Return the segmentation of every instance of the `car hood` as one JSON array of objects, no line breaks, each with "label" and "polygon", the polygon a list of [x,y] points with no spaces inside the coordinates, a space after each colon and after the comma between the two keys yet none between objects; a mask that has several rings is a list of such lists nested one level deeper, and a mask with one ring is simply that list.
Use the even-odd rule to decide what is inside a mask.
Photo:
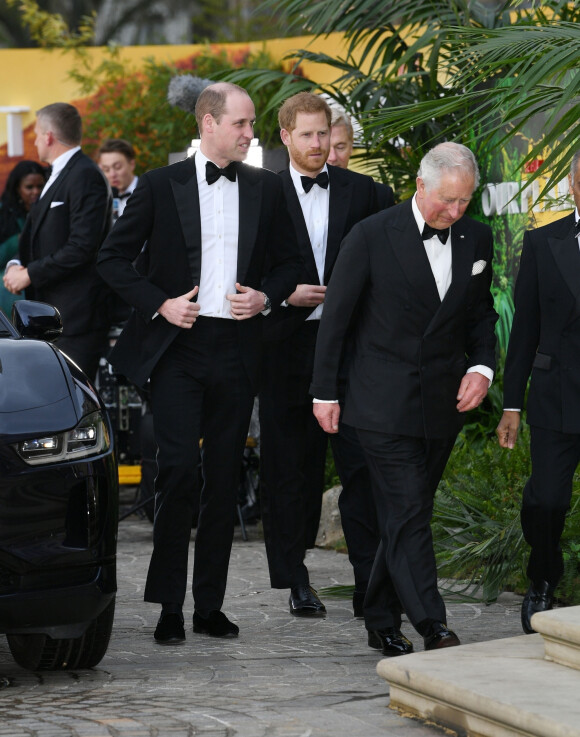
[{"label": "car hood", "polygon": [[0,339],[0,435],[14,437],[29,433],[52,432],[73,427],[79,421],[75,402],[71,395],[73,384],[65,362],[60,360],[55,350],[47,343],[35,340],[19,339]]}]

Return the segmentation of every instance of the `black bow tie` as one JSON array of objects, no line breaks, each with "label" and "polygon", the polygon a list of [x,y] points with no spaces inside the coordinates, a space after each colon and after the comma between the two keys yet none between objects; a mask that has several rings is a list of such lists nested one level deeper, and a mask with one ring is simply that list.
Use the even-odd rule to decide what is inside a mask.
[{"label": "black bow tie", "polygon": [[307,193],[311,190],[315,183],[324,189],[328,189],[329,179],[327,171],[323,171],[314,178],[306,176],[301,176],[301,180],[304,191]]},{"label": "black bow tie", "polygon": [[432,227],[425,223],[422,233],[422,239],[427,240],[436,235],[438,237],[442,244],[446,243],[449,233],[449,228],[441,229],[437,229]]},{"label": "black bow tie", "polygon": [[221,176],[226,177],[229,181],[234,182],[236,181],[236,162],[234,161],[230,162],[225,168],[220,168],[210,161],[206,161],[206,180],[209,186],[218,181]]},{"label": "black bow tie", "polygon": [[580,218],[575,224],[575,228],[574,233],[575,237],[578,237],[580,234]]},{"label": "black bow tie", "polygon": [[121,200],[127,199],[131,194],[131,192],[125,192],[117,195],[117,198]]}]

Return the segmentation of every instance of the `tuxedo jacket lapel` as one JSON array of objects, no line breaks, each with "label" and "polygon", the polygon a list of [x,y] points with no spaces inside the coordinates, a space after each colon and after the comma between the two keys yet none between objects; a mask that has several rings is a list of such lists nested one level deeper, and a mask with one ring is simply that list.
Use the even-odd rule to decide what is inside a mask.
[{"label": "tuxedo jacket lapel", "polygon": [[189,265],[193,284],[199,284],[201,269],[201,226],[199,196],[195,164],[195,157],[193,157],[189,176],[181,180],[173,178],[170,181],[186,246]]},{"label": "tuxedo jacket lapel", "polygon": [[237,274],[240,284],[244,284],[254,245],[257,239],[262,198],[262,182],[251,176],[251,170],[246,166],[238,165],[239,197],[239,228]]},{"label": "tuxedo jacket lapel", "polygon": [[31,237],[34,238],[40,225],[43,221],[53,202],[58,201],[59,195],[68,184],[68,178],[76,160],[81,156],[80,150],[71,158],[47,191],[42,198],[37,201],[31,214],[32,220],[32,224]]},{"label": "tuxedo jacket lapel", "polygon": [[580,313],[580,252],[577,239],[574,234],[574,214],[565,219],[569,222],[564,222],[561,234],[561,238],[552,237],[548,238],[548,243],[553,255],[558,268],[565,282],[576,301],[576,314]]},{"label": "tuxedo jacket lapel", "polygon": [[309,276],[309,283],[318,284],[319,278],[308,232],[299,200],[289,170],[287,169],[279,173],[283,181],[288,210],[289,210],[296,232],[301,255],[307,272]]},{"label": "tuxedo jacket lapel", "polygon": [[402,207],[398,216],[392,224],[392,229],[386,232],[387,237],[391,244],[396,258],[407,279],[412,286],[417,296],[432,313],[436,312],[441,304],[435,281],[427,255],[412,210],[411,199],[406,207]]},{"label": "tuxedo jacket lapel", "polygon": [[344,232],[352,195],[353,185],[351,181],[341,181],[336,168],[328,167],[330,184],[328,230],[324,272],[324,283],[327,284],[337,257]]}]

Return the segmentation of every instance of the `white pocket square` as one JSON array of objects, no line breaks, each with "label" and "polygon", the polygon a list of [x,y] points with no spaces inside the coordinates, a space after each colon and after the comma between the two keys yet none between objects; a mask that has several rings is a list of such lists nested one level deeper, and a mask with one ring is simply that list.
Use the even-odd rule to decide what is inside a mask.
[{"label": "white pocket square", "polygon": [[479,274],[482,273],[488,263],[484,260],[479,260],[475,262],[474,263],[472,269],[471,275],[474,276]]},{"label": "white pocket square", "polygon": [[59,201],[54,201],[50,203],[50,208],[53,208],[64,205],[66,203]]}]

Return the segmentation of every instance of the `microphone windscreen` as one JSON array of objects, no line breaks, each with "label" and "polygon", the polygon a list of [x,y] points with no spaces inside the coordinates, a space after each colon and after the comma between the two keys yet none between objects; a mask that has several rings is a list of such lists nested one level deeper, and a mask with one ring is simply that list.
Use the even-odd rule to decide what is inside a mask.
[{"label": "microphone windscreen", "polygon": [[213,83],[213,81],[190,75],[185,74],[174,76],[170,81],[168,86],[167,99],[170,105],[178,107],[188,113],[194,114],[197,100],[203,89]]}]

